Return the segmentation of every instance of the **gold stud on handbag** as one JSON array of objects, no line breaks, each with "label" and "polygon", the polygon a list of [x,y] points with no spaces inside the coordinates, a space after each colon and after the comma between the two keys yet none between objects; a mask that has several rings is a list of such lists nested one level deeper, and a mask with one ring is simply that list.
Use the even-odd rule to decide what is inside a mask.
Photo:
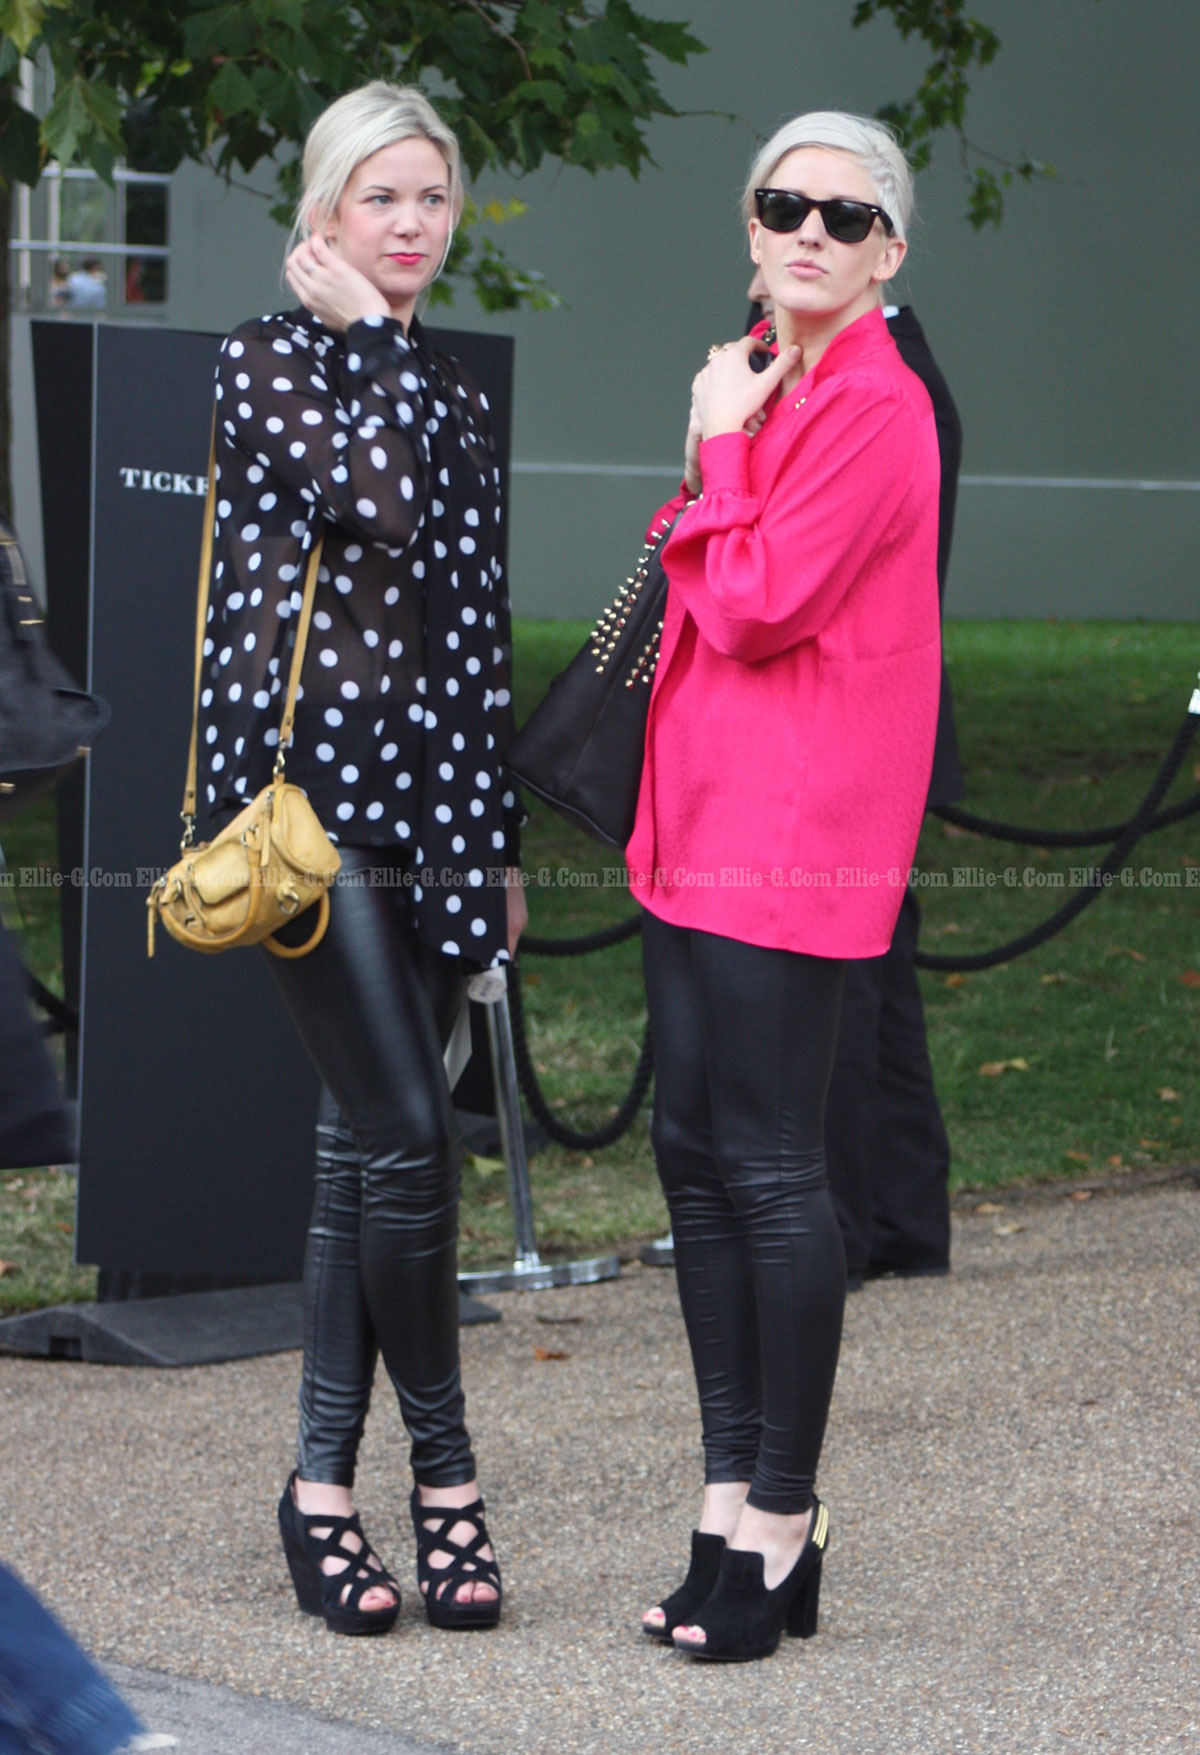
[{"label": "gold stud on handbag", "polygon": [[[329,890],[342,862],[303,790],[285,781],[285,752],[291,740],[298,688],[311,619],[322,546],[318,539],[309,558],[272,780],[211,842],[195,846],[198,711],[212,554],[215,501],[215,429],[214,425],[199,575],[193,719],[182,817],[185,827],[179,858],[154,884],[148,897],[148,956],[154,956],[155,923],[160,920],[171,936],[190,949],[211,953],[260,942],[275,955],[295,959],[313,950],[324,935],[329,919]],[[275,931],[316,903],[319,915],[311,937],[298,946],[283,946],[272,937]]]}]

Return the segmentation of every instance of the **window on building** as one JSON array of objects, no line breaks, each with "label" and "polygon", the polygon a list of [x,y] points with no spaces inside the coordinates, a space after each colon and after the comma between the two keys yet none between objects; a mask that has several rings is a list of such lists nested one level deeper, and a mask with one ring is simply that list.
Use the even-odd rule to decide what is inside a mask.
[{"label": "window on building", "polygon": [[[163,318],[169,289],[169,175],[143,164],[142,168],[118,167],[111,187],[91,169],[47,167],[35,189],[16,185],[10,245],[13,309],[36,313],[58,313],[78,317]],[[43,115],[53,95],[49,66],[21,63],[21,98],[27,109]]]},{"label": "window on building", "polygon": [[14,309],[37,313],[61,312],[75,317],[162,315],[169,286],[169,177],[117,168],[112,188],[90,170],[49,167],[35,189],[18,188],[11,247]]}]

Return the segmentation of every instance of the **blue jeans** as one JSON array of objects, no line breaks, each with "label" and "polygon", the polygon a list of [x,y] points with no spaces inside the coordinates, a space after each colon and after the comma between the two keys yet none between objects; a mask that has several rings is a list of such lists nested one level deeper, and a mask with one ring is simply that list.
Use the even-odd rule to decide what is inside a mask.
[{"label": "blue jeans", "polygon": [[111,1755],[145,1727],[63,1628],[15,1575],[0,1563],[0,1755]]}]

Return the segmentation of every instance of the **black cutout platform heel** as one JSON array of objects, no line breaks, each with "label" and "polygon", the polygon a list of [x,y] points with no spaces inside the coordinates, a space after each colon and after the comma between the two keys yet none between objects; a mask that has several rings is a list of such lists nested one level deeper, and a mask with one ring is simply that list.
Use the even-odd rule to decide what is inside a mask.
[{"label": "black cutout platform heel", "polygon": [[688,1572],[681,1586],[658,1605],[665,1617],[663,1627],[656,1627],[643,1620],[641,1629],[647,1636],[668,1644],[672,1644],[672,1633],[676,1626],[690,1624],[695,1614],[706,1601],[715,1587],[721,1560],[726,1544],[724,1536],[693,1530],[691,1558]]},{"label": "black cutout platform heel", "polygon": [[[424,1595],[427,1618],[432,1626],[451,1629],[481,1629],[495,1627],[500,1620],[502,1587],[497,1560],[481,1558],[481,1549],[491,1545],[483,1515],[485,1507],[481,1498],[464,1507],[422,1504],[416,1486],[411,1498],[411,1511],[417,1539],[418,1581]],[[489,1585],[497,1592],[494,1601],[456,1601],[456,1591],[470,1581]],[[450,1533],[460,1521],[473,1525],[475,1533],[465,1545],[450,1539]],[[433,1567],[429,1557],[436,1550],[450,1555],[449,1564]]]},{"label": "black cutout platform heel", "polygon": [[784,1628],[790,1636],[809,1639],[817,1633],[821,1566],[828,1539],[829,1516],[823,1504],[814,1498],[812,1520],[806,1542],[791,1572],[772,1590],[764,1584],[764,1559],[760,1552],[726,1548],[713,1592],[693,1617],[692,1624],[702,1627],[706,1637],[703,1647],[676,1640],[678,1649],[699,1660],[733,1662],[748,1661],[769,1656],[776,1650]]},{"label": "black cutout platform heel", "polygon": [[[356,1513],[350,1517],[301,1513],[294,1499],[296,1473],[292,1473],[280,1502],[278,1514],[281,1538],[300,1609],[307,1614],[323,1617],[330,1632],[348,1635],[368,1635],[388,1632],[396,1621],[400,1606],[400,1589],[395,1580],[381,1565],[371,1566],[371,1559],[378,1560],[366,1539]],[[366,1610],[359,1606],[364,1594],[376,1586],[390,1590],[396,1600],[388,1607]],[[328,1574],[321,1569],[326,1558],[347,1562],[340,1570]],[[356,1537],[361,1545],[357,1550],[344,1544],[346,1534]],[[314,1528],[326,1533],[315,1536]]]}]

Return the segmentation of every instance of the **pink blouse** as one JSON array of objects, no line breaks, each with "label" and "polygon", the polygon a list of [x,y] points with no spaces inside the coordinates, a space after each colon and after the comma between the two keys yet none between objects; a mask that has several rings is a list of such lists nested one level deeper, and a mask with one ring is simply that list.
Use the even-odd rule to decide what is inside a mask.
[{"label": "pink blouse", "polygon": [[779,398],[757,435],[723,434],[701,445],[703,493],[689,505],[682,494],[655,514],[654,531],[688,505],[664,553],[669,589],[636,822],[626,855],[633,893],[656,917],[754,944],[832,957],[867,957],[888,950],[916,842],[930,776],[940,684],[940,648],[936,561],[939,467],[934,421],[927,391],[900,359],[880,311],[869,312],[840,333],[794,390]]}]

